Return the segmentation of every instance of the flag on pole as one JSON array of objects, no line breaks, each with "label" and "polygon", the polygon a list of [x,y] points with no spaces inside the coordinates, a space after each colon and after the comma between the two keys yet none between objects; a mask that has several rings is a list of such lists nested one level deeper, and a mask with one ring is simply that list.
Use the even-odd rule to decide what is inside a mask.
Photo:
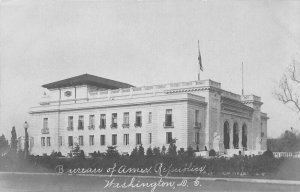
[{"label": "flag on pole", "polygon": [[198,58],[200,70],[203,71],[202,61],[201,56],[199,44],[199,39],[198,41],[198,51],[199,53]]}]

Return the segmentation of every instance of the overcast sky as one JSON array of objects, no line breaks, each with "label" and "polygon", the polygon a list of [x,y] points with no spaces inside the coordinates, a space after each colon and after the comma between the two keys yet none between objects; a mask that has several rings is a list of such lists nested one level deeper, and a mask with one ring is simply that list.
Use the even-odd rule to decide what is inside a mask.
[{"label": "overcast sky", "polygon": [[244,62],[244,79],[245,93],[261,96],[264,103],[262,109],[270,118],[268,124],[268,136],[277,137],[285,130],[292,126],[296,129],[300,129],[300,119],[298,114],[275,99],[272,93],[286,68],[291,63],[293,58],[299,57],[300,49],[300,1],[260,1],[219,1],[211,0],[177,1],[158,0],[130,1],[62,0],[0,0],[0,130],[0,134],[4,133],[9,139],[11,127],[16,126],[18,136],[23,134],[23,122],[28,119],[29,108],[37,105],[43,92],[41,85],[59,80],[86,73],[124,82],[138,86],[197,80],[197,39],[200,43],[204,71],[201,75],[201,79],[211,79],[222,83],[222,89],[241,94],[241,63]]}]

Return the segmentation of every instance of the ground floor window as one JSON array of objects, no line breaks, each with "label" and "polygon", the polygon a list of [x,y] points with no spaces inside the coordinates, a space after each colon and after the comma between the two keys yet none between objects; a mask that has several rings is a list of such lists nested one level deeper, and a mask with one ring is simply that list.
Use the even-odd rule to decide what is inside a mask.
[{"label": "ground floor window", "polygon": [[100,138],[100,143],[102,146],[105,145],[105,135],[101,135]]},{"label": "ground floor window", "polygon": [[69,146],[73,146],[73,136],[69,136],[68,139],[68,144]]},{"label": "ground floor window", "polygon": [[172,132],[166,132],[166,143],[169,144],[172,142]]},{"label": "ground floor window", "polygon": [[149,133],[149,144],[153,143],[152,142],[152,133]]},{"label": "ground floor window", "polygon": [[142,144],[141,139],[141,133],[137,133],[136,136],[136,145],[138,145]]},{"label": "ground floor window", "polygon": [[41,137],[41,146],[44,147],[45,145],[45,137]]},{"label": "ground floor window", "polygon": [[90,135],[89,138],[89,145],[94,145],[94,135]]},{"label": "ground floor window", "polygon": [[84,144],[83,136],[79,136],[79,145],[81,146],[85,145]]},{"label": "ground floor window", "polygon": [[58,140],[59,146],[60,146],[64,145],[62,143],[62,136],[59,136],[59,142]]},{"label": "ground floor window", "polygon": [[51,146],[50,137],[47,137],[47,146]]},{"label": "ground floor window", "polygon": [[117,145],[117,134],[113,134],[112,137],[112,145]]},{"label": "ground floor window", "polygon": [[195,143],[198,144],[199,144],[200,140],[200,135],[199,131],[196,131],[195,134]]},{"label": "ground floor window", "polygon": [[124,145],[129,145],[129,134],[124,134]]}]

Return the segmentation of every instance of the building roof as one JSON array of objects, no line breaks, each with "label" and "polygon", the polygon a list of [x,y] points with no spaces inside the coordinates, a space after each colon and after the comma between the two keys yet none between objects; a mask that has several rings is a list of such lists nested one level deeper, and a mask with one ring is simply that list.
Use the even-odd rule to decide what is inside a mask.
[{"label": "building roof", "polygon": [[125,83],[112,80],[88,74],[84,74],[82,75],[81,75],[58,81],[43,85],[41,86],[48,89],[50,89],[59,88],[72,86],[81,85],[91,85],[107,89],[115,89],[124,88],[135,87],[133,86]]}]

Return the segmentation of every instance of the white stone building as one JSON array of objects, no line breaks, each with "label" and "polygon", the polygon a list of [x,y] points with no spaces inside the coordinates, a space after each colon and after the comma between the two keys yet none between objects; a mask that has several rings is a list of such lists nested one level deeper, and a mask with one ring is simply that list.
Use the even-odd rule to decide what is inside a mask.
[{"label": "white stone building", "polygon": [[130,153],[135,146],[142,144],[145,148],[167,146],[171,139],[176,139],[177,150],[191,146],[197,150],[212,149],[225,154],[230,151],[256,150],[257,151],[266,150],[267,126],[267,115],[261,112],[261,98],[253,95],[242,96],[223,90],[220,83],[209,80],[176,83],[139,87],[86,74],[44,85],[42,86],[47,89],[38,107],[32,107],[29,113],[31,114],[29,135],[35,139],[30,154],[38,155],[49,154],[53,151],[59,151],[64,155],[70,152],[75,143],[79,143],[86,154],[96,151],[105,152],[108,146],[115,145],[120,153]]}]

